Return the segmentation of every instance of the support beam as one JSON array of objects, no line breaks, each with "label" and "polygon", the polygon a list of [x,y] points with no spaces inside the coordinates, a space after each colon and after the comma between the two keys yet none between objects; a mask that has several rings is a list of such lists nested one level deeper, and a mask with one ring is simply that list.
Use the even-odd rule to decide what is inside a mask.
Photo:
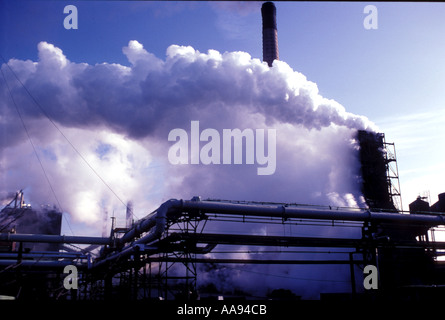
[{"label": "support beam", "polygon": [[[228,264],[284,264],[288,265],[289,264],[293,265],[300,264],[318,265],[322,264],[335,265],[343,264],[348,265],[353,263],[358,265],[363,264],[363,260],[353,260],[355,261],[347,260],[297,260],[281,259],[277,260],[267,259],[231,259],[209,258],[194,258],[193,261],[195,263],[205,263]],[[145,262],[170,262],[174,263],[181,262],[179,263],[191,262],[187,258],[159,257],[147,258]]]},{"label": "support beam", "polygon": [[[196,234],[173,233],[155,244],[165,246],[171,243],[181,241],[191,241],[196,243],[211,244],[240,245],[263,246],[296,247],[315,247],[338,248],[359,248],[370,245],[361,239],[333,238],[307,237],[275,236],[248,235],[244,234],[225,234],[203,233]],[[407,248],[415,248],[426,249],[433,246],[437,249],[445,249],[445,242],[438,242],[430,243],[415,241],[393,241],[390,239],[374,240],[372,245],[376,247]]]}]

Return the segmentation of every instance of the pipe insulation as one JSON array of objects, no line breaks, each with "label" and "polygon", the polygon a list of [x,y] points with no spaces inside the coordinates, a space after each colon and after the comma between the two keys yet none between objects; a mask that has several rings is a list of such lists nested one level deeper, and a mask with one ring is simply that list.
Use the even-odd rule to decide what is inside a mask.
[{"label": "pipe insulation", "polygon": [[11,253],[7,252],[5,253],[0,253],[0,259],[38,259],[38,260],[45,259],[69,259],[73,260],[78,259],[89,259],[89,256],[81,254],[82,255],[75,255],[67,253],[56,253],[52,254],[40,253],[23,253],[15,252]]},{"label": "pipe insulation", "polygon": [[404,214],[388,212],[374,212],[364,209],[319,209],[307,207],[300,207],[284,205],[266,205],[229,203],[209,201],[189,201],[185,200],[182,204],[182,211],[199,210],[206,213],[215,213],[233,215],[271,217],[276,217],[286,219],[291,218],[308,219],[331,220],[354,221],[364,221],[386,223],[403,223],[430,226],[445,225],[445,219],[443,215],[408,214]]},{"label": "pipe insulation", "polygon": [[440,225],[445,225],[445,218],[441,215],[402,214],[387,212],[373,212],[369,210],[361,209],[318,209],[307,207],[300,207],[284,205],[272,205],[242,204],[234,203],[196,200],[200,197],[194,197],[193,200],[181,200],[171,199],[161,205],[155,212],[138,222],[118,240],[122,245],[147,232],[149,233],[118,251],[94,264],[93,267],[97,267],[111,261],[125,257],[139,251],[143,246],[161,238],[166,228],[167,220],[178,217],[185,212],[215,213],[219,214],[248,216],[275,217],[286,219],[292,218],[305,219],[333,220],[352,221],[363,221],[387,223],[401,223],[421,225],[430,227]]},{"label": "pipe insulation", "polygon": [[[196,200],[200,197],[195,197],[191,200],[181,200],[171,199],[163,203],[155,212],[140,220],[120,238],[116,240],[118,251],[111,254],[94,263],[93,267],[99,266],[107,262],[122,258],[140,251],[145,251],[146,246],[156,240],[160,239],[164,233],[169,219],[173,221],[186,213],[194,213],[199,212],[203,214],[210,213],[228,215],[267,217],[275,217],[285,219],[295,218],[302,219],[356,221],[366,221],[380,223],[407,224],[430,227],[441,225],[445,225],[445,219],[443,215],[410,214],[405,214],[386,212],[374,212],[363,209],[322,209],[281,204],[273,205],[247,204]],[[109,245],[114,245],[111,238],[95,237],[67,236],[30,234],[20,234],[0,233],[0,241],[19,242],[66,243]],[[152,247],[151,252],[156,253],[156,249]]]},{"label": "pipe insulation", "polygon": [[49,243],[66,243],[87,244],[91,244],[106,245],[111,243],[110,238],[95,237],[79,236],[51,235],[41,234],[18,234],[4,233],[0,233],[0,241],[11,242],[26,242]]},{"label": "pipe insulation", "polygon": [[72,260],[64,260],[56,261],[58,260],[49,261],[43,260],[45,261],[33,260],[23,260],[19,262],[17,260],[9,259],[0,259],[0,266],[15,266],[15,268],[19,267],[46,268],[62,268],[68,265],[73,265],[79,268],[83,268],[87,267],[87,263],[71,261]]},{"label": "pipe insulation", "polygon": [[171,218],[183,212],[181,210],[183,201],[172,199],[164,203],[152,214],[136,223],[135,226],[125,233],[119,240],[120,244],[124,244],[129,241],[141,235],[145,232],[149,232],[139,239],[124,247],[119,251],[99,261],[92,266],[94,267],[99,267],[104,265],[108,262],[123,258],[141,250],[145,246],[143,245],[154,241],[160,238],[164,232],[166,228],[168,218]]},{"label": "pipe insulation", "polygon": [[137,241],[135,243],[146,243],[150,242],[155,239],[160,237],[165,228],[167,221],[167,215],[170,213],[177,213],[172,209],[178,209],[182,208],[183,200],[170,199],[162,204],[155,212],[151,214],[147,217],[142,219],[135,224],[133,228],[126,232],[119,240],[120,243],[124,243],[129,242],[138,237],[145,232],[149,231],[154,227],[155,229],[150,233]]}]

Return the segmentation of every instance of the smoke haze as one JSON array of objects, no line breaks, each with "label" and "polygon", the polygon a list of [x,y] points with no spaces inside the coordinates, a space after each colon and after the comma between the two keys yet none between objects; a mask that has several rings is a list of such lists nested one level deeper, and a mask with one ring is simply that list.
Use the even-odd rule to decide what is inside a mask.
[{"label": "smoke haze", "polygon": [[[136,41],[130,41],[123,51],[129,62],[129,66],[110,63],[92,65],[70,62],[61,49],[42,41],[38,46],[39,60],[35,62],[11,59],[8,63],[44,111],[86,160],[122,200],[134,200],[136,213],[142,215],[168,198],[189,198],[195,195],[216,198],[295,202],[337,205],[357,205],[360,201],[360,190],[357,178],[358,163],[353,139],[356,129],[375,129],[365,117],[349,113],[338,103],[320,96],[316,85],[281,61],[275,61],[273,68],[243,52],[220,53],[212,50],[202,54],[192,48],[173,45],[167,49],[165,60],[157,58]],[[94,223],[100,221],[101,210],[106,206],[120,205],[118,200],[82,160],[17,81],[7,66],[2,65],[3,70],[14,98],[63,209],[71,214],[75,220]],[[176,127],[189,131],[191,120],[199,120],[202,129],[213,128],[221,132],[225,129],[274,128],[277,132],[277,170],[272,176],[257,176],[255,165],[170,165],[166,156],[172,143],[167,140],[168,132]],[[1,84],[1,116],[2,136],[0,140],[2,180],[0,186],[3,193],[22,188],[28,188],[27,198],[33,203],[54,203],[54,197],[47,187],[42,173],[3,80]]]},{"label": "smoke haze", "polygon": [[[12,59],[7,63],[31,94],[31,98],[6,65],[1,65],[9,88],[57,198],[51,191],[23,127],[4,80],[0,80],[0,120],[1,128],[0,151],[0,196],[21,189],[25,190],[26,199],[34,205],[56,204],[70,214],[72,221],[81,223],[87,228],[82,232],[100,235],[103,211],[114,212],[122,215],[121,226],[125,225],[125,202],[133,200],[135,217],[141,218],[169,198],[188,199],[197,195],[207,198],[301,203],[340,206],[363,206],[359,177],[359,164],[354,137],[357,129],[376,130],[367,118],[349,113],[338,102],[320,96],[317,85],[282,61],[275,61],[273,68],[244,52],[218,52],[213,49],[204,54],[189,47],[173,45],[167,48],[165,60],[150,54],[138,41],[131,41],[122,51],[129,61],[128,66],[113,63],[89,64],[71,62],[60,49],[45,41],[38,44],[38,62]],[[190,123],[199,120],[201,130],[211,128],[220,132],[224,129],[275,129],[277,136],[275,174],[267,176],[257,176],[257,165],[171,165],[168,160],[168,150],[173,143],[167,140],[169,131],[178,127],[190,133]],[[259,284],[285,287],[290,283],[286,277],[264,278],[258,282],[249,282],[242,271],[233,269],[225,283],[229,286],[235,283],[253,291]],[[257,273],[283,272],[292,278],[309,277],[314,268],[293,269],[286,267],[258,266]],[[229,270],[204,274],[204,281],[215,281]],[[256,231],[267,234],[283,230],[263,227]],[[347,273],[340,273],[337,278],[347,278]],[[299,286],[304,289],[307,283],[301,282]]]}]

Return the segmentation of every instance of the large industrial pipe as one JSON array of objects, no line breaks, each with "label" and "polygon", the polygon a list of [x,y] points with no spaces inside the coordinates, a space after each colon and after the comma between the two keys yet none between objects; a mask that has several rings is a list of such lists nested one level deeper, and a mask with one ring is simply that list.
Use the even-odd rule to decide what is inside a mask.
[{"label": "large industrial pipe", "polygon": [[[193,200],[178,200],[172,199],[162,204],[155,213],[138,222],[117,241],[123,247],[119,251],[92,265],[99,266],[106,262],[130,255],[161,237],[166,229],[168,219],[175,219],[185,212],[219,213],[219,214],[251,216],[276,217],[286,219],[290,218],[355,221],[363,221],[393,223],[407,223],[430,227],[440,225],[445,225],[445,219],[443,215],[403,214],[384,212],[372,212],[368,210],[358,209],[352,210],[320,209],[282,205],[271,205],[243,204],[209,201],[198,201],[196,196]],[[67,243],[111,245],[111,238],[91,237],[67,236],[28,234],[17,234],[1,233],[0,241],[21,242]],[[144,233],[148,233],[139,239],[135,240]],[[128,242],[132,243],[125,246]]]},{"label": "large industrial pipe", "polygon": [[207,201],[183,201],[182,211],[197,210],[201,210],[206,213],[214,213],[249,216],[260,216],[285,218],[313,219],[328,220],[362,221],[396,223],[400,222],[431,226],[441,225],[445,225],[445,218],[441,215],[404,214],[385,212],[373,212],[368,210],[358,209],[343,210],[331,209],[319,209],[304,207],[295,207],[284,205],[266,205],[240,204],[219,202]]},{"label": "large industrial pipe", "polygon": [[108,257],[95,263],[92,267],[99,267],[110,261],[116,260],[130,255],[140,250],[146,244],[154,241],[161,237],[166,228],[167,223],[167,219],[172,217],[181,212],[182,204],[182,200],[172,199],[166,202],[165,202],[149,217],[147,217],[136,223],[134,227],[124,234],[118,241],[123,244],[139,236],[144,232],[148,232],[148,234],[126,246],[124,248]]},{"label": "large industrial pipe", "polygon": [[241,204],[210,201],[197,201],[198,197],[196,197],[192,200],[178,200],[172,199],[162,204],[151,216],[141,220],[120,239],[121,244],[124,244],[145,232],[148,232],[148,234],[126,246],[119,251],[94,264],[93,267],[99,267],[107,262],[122,258],[137,252],[146,244],[148,244],[160,238],[165,230],[168,219],[176,217],[185,212],[201,211],[203,213],[215,213],[232,215],[253,216],[276,217],[286,219],[290,218],[330,220],[359,221],[381,222],[392,223],[408,223],[431,227],[439,225],[445,225],[445,220],[443,216],[437,215],[402,214],[385,212],[372,212],[368,210],[358,209],[343,210],[331,209],[320,209],[301,207],[293,207],[285,205],[271,205]]},{"label": "large industrial pipe", "polygon": [[64,267],[68,265],[73,265],[77,267],[78,268],[83,268],[87,267],[87,263],[71,261],[69,260],[63,260],[59,261],[55,260],[51,261],[27,260],[23,260],[19,262],[16,260],[12,260],[0,259],[0,266],[8,266],[13,265],[19,267],[30,267],[34,268],[38,267],[45,268],[60,268]]},{"label": "large industrial pipe", "polygon": [[150,230],[154,227],[156,228],[149,234],[138,240],[137,243],[147,243],[157,238],[161,235],[165,228],[166,224],[167,214],[173,212],[174,208],[182,208],[182,200],[171,199],[161,205],[155,212],[155,213],[135,223],[134,227],[125,233],[118,241],[123,244],[131,241],[138,237],[142,234]]},{"label": "large industrial pipe", "polygon": [[58,253],[22,253],[15,251],[16,252],[12,252],[0,253],[0,259],[17,259],[21,258],[26,259],[35,259],[39,260],[44,259],[42,260],[49,259],[73,259],[71,260],[78,259],[89,259],[89,256],[85,255],[81,254],[83,253],[78,254],[62,253],[56,252]]},{"label": "large industrial pipe", "polygon": [[[147,244],[159,238],[165,230],[167,219],[178,216],[184,212],[201,211],[204,213],[216,213],[232,215],[255,216],[277,217],[285,219],[290,218],[331,220],[362,221],[396,223],[401,222],[429,226],[445,225],[445,217],[441,215],[411,214],[402,214],[386,212],[373,212],[368,210],[358,209],[354,210],[320,209],[304,207],[296,207],[284,205],[271,205],[243,204],[209,201],[183,200],[171,199],[160,206],[151,216],[141,220],[118,240],[123,245],[133,240],[133,244]],[[96,237],[74,236],[45,235],[37,234],[20,234],[0,233],[0,241],[15,242],[65,243],[111,245],[111,238]],[[147,232],[150,233],[135,241],[134,239]]]},{"label": "large industrial pipe", "polygon": [[0,241],[11,242],[26,242],[49,243],[66,243],[87,244],[91,244],[106,245],[111,243],[110,238],[80,236],[49,235],[41,234],[18,234],[4,233],[0,233]]}]

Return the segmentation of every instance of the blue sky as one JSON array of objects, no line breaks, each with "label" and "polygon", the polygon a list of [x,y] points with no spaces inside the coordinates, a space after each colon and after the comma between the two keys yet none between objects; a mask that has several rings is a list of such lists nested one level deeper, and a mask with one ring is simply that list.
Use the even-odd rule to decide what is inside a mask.
[{"label": "blue sky", "polygon": [[[375,120],[381,113],[378,105],[389,104],[382,110],[391,115],[418,109],[420,105],[438,106],[435,97],[440,96],[443,83],[441,58],[445,51],[445,44],[441,40],[445,27],[441,19],[445,10],[443,3],[374,3],[378,10],[378,30],[365,30],[362,25],[365,15],[363,9],[368,2],[317,2],[286,2],[277,2],[280,57],[294,69],[306,75],[308,79],[317,83],[322,94],[336,100],[353,112],[361,112]],[[220,51],[244,51],[257,58],[261,58],[261,17],[259,11],[260,3],[217,5],[204,2],[108,1],[91,1],[68,2],[77,6],[79,13],[79,30],[67,30],[63,29],[63,7],[69,3],[65,1],[8,1],[2,0],[2,53],[6,58],[37,59],[37,42],[44,40],[62,49],[71,61],[92,63],[111,62],[129,64],[121,50],[131,39],[137,39],[150,52],[161,58],[165,57],[165,50],[170,44],[189,45],[202,52],[212,49]]]},{"label": "blue sky", "polygon": [[[444,3],[324,2],[276,2],[280,59],[316,83],[321,95],[340,103],[350,112],[368,117],[386,134],[387,141],[395,142],[405,210],[420,192],[430,191],[433,203],[439,193],[444,191],[445,166],[442,160],[445,155],[443,144],[445,133],[443,128],[445,96],[445,40]],[[149,52],[161,59],[165,58],[166,50],[171,44],[189,45],[202,52],[212,49],[222,52],[243,51],[258,59],[262,59],[260,2],[218,2],[94,1],[15,1],[1,0],[0,5],[0,52],[4,58],[37,61],[37,44],[46,41],[61,49],[70,61],[92,65],[105,62],[130,65],[121,49],[131,40],[137,40]],[[78,30],[66,30],[63,26],[64,14],[63,9],[69,3],[78,8]],[[364,7],[372,3],[378,10],[378,30],[367,30],[363,27]]]}]

